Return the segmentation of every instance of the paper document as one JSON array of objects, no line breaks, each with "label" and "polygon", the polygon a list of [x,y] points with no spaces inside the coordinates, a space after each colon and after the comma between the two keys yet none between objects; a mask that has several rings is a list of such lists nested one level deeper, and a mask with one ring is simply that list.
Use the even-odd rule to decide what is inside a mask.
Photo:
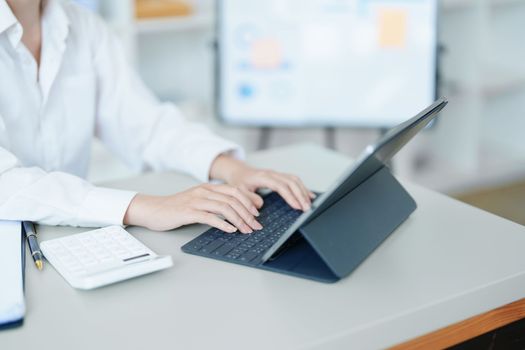
[{"label": "paper document", "polygon": [[23,285],[23,273],[22,250],[23,239],[21,233],[21,224],[18,222],[12,222],[0,221],[0,327],[21,321],[24,317],[25,309]]}]

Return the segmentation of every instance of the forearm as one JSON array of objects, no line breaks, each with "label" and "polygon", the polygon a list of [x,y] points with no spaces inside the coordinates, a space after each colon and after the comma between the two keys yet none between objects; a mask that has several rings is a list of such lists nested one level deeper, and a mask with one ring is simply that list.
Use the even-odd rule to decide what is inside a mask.
[{"label": "forearm", "polygon": [[58,172],[47,173],[38,168],[23,168],[19,167],[5,172],[0,176],[0,218],[7,220],[27,220],[49,225],[61,225],[91,227],[96,227],[110,225],[120,225],[126,209],[134,193],[130,192],[97,187],[90,184],[84,180],[69,174]]}]

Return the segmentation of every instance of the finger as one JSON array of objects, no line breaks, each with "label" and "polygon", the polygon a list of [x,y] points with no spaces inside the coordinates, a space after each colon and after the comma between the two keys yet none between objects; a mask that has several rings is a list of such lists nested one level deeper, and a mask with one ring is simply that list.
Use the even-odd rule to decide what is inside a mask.
[{"label": "finger", "polygon": [[224,218],[236,227],[243,233],[247,234],[254,231],[230,205],[224,202],[211,199],[202,199],[198,200],[195,204],[195,208],[199,210],[203,210],[212,213],[223,216]]},{"label": "finger", "polygon": [[312,199],[315,198],[315,194],[308,189],[300,178],[296,176],[292,176],[292,180],[296,182],[300,187],[308,201],[311,207],[312,201]]},{"label": "finger", "polygon": [[296,182],[300,187],[308,201],[308,202],[311,206],[312,202],[313,196],[315,197],[315,194],[308,189],[304,183],[300,178],[296,176],[292,176],[292,180]]},{"label": "finger", "polygon": [[302,210],[301,204],[297,200],[289,187],[284,183],[278,180],[273,177],[268,176],[261,179],[261,184],[266,187],[272,190],[277,192],[291,207],[297,210]]},{"label": "finger", "polygon": [[208,225],[228,233],[233,233],[237,232],[237,228],[213,214],[200,211],[197,210],[193,215],[193,222]]},{"label": "finger", "polygon": [[259,212],[256,207],[254,202],[253,202],[251,197],[246,193],[248,192],[231,186],[225,185],[218,185],[211,188],[212,191],[219,192],[226,195],[233,197],[239,201],[246,208],[250,211],[253,216],[259,216]]},{"label": "finger", "polygon": [[[210,208],[211,203],[201,202],[201,205],[198,209],[209,210],[217,214],[222,215],[228,219],[232,223],[239,228],[242,233],[252,233],[254,229],[258,230],[262,229],[262,226],[241,202],[234,197],[219,192],[219,190],[238,195],[239,190],[227,185],[212,185],[209,184],[200,186],[199,192],[196,194],[198,198],[215,201],[223,205],[222,209],[215,204]],[[253,207],[249,199],[245,198],[244,201],[248,203],[248,205]],[[239,222],[237,216],[241,218]],[[225,203],[227,207],[223,207]],[[202,205],[207,205],[204,208]]]},{"label": "finger", "polygon": [[304,196],[304,195],[301,190],[290,178],[285,175],[279,174],[275,174],[274,176],[281,182],[285,184],[291,191],[296,200],[299,204],[300,205],[300,209],[304,211],[309,207],[309,204],[305,201]]},{"label": "finger", "polygon": [[259,195],[256,193],[244,188],[241,188],[242,191],[248,196],[249,196],[252,202],[255,206],[258,210],[259,209],[263,206],[264,202],[263,198]]},{"label": "finger", "polygon": [[299,177],[292,175],[280,174],[286,177],[293,183],[289,185],[292,189],[292,185],[297,187],[296,191],[299,190],[302,196],[302,200],[310,207],[311,205],[311,201],[310,192],[306,187]]},{"label": "finger", "polygon": [[290,176],[284,175],[279,175],[282,181],[286,182],[288,186],[292,191],[292,192],[301,205],[303,210],[306,211],[310,209],[311,205],[310,199],[307,192],[295,179]]},{"label": "finger", "polygon": [[[253,214],[238,200],[234,197],[230,196],[217,192],[212,191],[207,195],[207,199],[214,200],[219,202],[228,204],[232,208],[236,211],[247,225],[248,225],[250,229],[257,230],[262,230],[262,225],[255,219]],[[249,202],[249,206],[253,204],[247,199],[245,200]]]},{"label": "finger", "polygon": [[301,188],[303,192],[304,192],[310,206],[311,208],[312,202],[317,196],[317,195],[308,189],[300,178],[296,176],[292,176],[292,180],[296,182]]}]

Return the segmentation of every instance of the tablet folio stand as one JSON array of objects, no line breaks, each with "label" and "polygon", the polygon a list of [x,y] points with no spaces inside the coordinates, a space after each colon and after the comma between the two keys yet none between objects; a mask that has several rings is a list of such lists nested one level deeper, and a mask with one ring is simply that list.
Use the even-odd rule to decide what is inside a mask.
[{"label": "tablet folio stand", "polygon": [[387,167],[383,167],[342,198],[316,217],[304,225],[290,239],[293,243],[287,248],[280,252],[276,252],[273,257],[259,267],[269,270],[324,282],[335,282],[348,275],[360,265],[416,208],[416,204],[413,199],[391,173]]}]

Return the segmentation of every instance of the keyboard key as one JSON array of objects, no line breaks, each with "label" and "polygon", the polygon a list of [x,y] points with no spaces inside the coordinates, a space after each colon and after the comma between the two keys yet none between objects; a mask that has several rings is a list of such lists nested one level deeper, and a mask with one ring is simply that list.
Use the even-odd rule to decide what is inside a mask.
[{"label": "keyboard key", "polygon": [[257,243],[253,242],[247,242],[249,241],[245,242],[244,242],[239,245],[239,248],[242,249],[247,250],[254,246]]},{"label": "keyboard key", "polygon": [[200,237],[197,239],[196,239],[194,243],[196,244],[200,244],[202,246],[206,245],[213,241],[215,239],[210,236],[206,236],[204,237]]},{"label": "keyboard key", "polygon": [[224,242],[219,240],[216,240],[211,243],[201,248],[201,252],[206,253],[210,253],[212,252],[224,244]]},{"label": "keyboard key", "polygon": [[235,245],[234,245],[227,243],[221,246],[221,247],[213,252],[213,254],[219,256],[223,256],[227,254],[235,248]]},{"label": "keyboard key", "polygon": [[253,251],[248,251],[239,258],[239,261],[245,262],[249,262],[259,255],[259,254]]},{"label": "keyboard key", "polygon": [[220,240],[224,242],[227,242],[233,239],[230,234],[224,234],[216,239]]},{"label": "keyboard key", "polygon": [[195,243],[194,242],[191,246],[191,249],[194,251],[199,251],[203,246],[203,244]]},{"label": "keyboard key", "polygon": [[231,252],[229,253],[225,256],[226,258],[234,260],[238,258],[241,254],[238,254],[236,253]]}]

